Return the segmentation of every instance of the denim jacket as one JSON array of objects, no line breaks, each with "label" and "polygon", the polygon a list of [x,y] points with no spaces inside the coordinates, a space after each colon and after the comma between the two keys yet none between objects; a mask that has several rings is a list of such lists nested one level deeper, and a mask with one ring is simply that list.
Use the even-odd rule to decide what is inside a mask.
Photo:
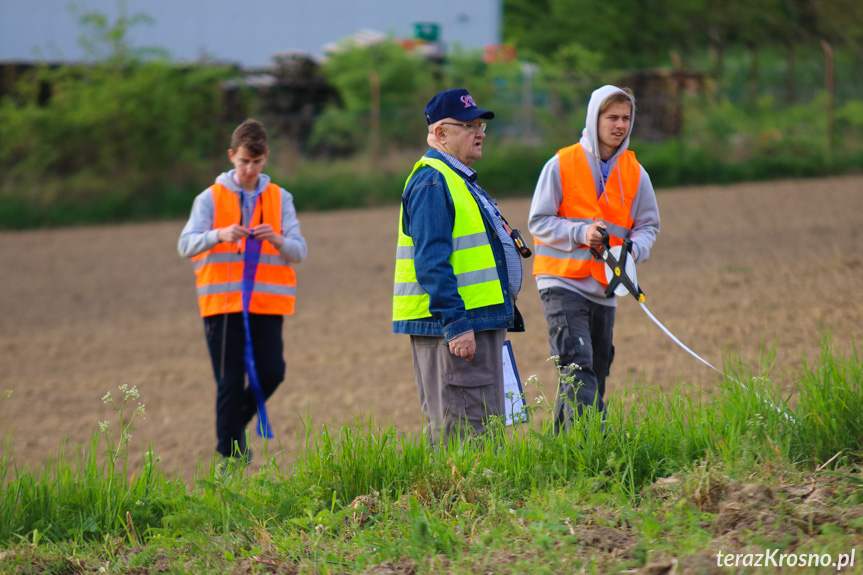
[{"label": "denim jacket", "polygon": [[[485,210],[482,202],[477,201],[485,221],[485,227],[497,265],[498,274],[504,294],[504,303],[467,310],[457,290],[457,281],[448,259],[452,251],[452,238],[455,210],[442,173],[430,167],[423,167],[414,174],[402,196],[405,233],[412,237],[415,247],[414,257],[417,281],[430,296],[431,317],[393,322],[393,333],[442,337],[449,341],[467,332],[506,328],[510,331],[524,331],[523,319],[511,299],[503,246],[491,223],[493,215]],[[424,156],[437,159],[451,165],[444,156],[431,148]],[[469,184],[468,188],[474,196],[476,192]],[[454,169],[456,173],[467,179],[465,175]]]}]

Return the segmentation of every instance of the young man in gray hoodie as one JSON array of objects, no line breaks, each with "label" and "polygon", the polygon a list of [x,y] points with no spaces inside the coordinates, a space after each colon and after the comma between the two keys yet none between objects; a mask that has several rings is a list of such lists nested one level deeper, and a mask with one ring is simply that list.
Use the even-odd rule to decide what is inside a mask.
[{"label": "young man in gray hoodie", "polygon": [[614,357],[613,331],[617,298],[606,296],[605,262],[592,256],[590,249],[602,246],[601,227],[609,234],[611,246],[620,245],[627,238],[632,241],[632,257],[636,263],[646,261],[659,229],[659,213],[654,191],[647,173],[628,148],[635,112],[635,100],[628,90],[606,85],[594,91],[589,102],[585,127],[578,143],[560,150],[545,165],[538,180],[531,206],[528,225],[536,246],[533,269],[548,327],[551,353],[558,357],[563,371],[555,408],[555,432],[569,430],[575,418],[589,409],[604,412],[605,381]]},{"label": "young man in gray hoodie", "polygon": [[249,119],[234,130],[228,155],[235,168],[218,176],[215,183],[196,197],[191,213],[178,241],[178,254],[192,259],[195,265],[198,300],[217,386],[216,414],[217,452],[224,457],[237,457],[247,461],[252,455],[246,443],[245,428],[257,412],[264,426],[266,413],[262,406],[283,380],[285,373],[282,336],[283,316],[293,314],[296,291],[296,277],[292,265],[306,259],[307,246],[301,232],[291,194],[271,181],[262,171],[269,153],[266,131],[260,122]]}]

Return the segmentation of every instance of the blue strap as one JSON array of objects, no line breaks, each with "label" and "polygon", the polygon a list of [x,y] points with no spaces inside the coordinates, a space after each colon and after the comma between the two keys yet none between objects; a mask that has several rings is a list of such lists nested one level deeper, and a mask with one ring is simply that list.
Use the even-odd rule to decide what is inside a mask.
[{"label": "blue strap", "polygon": [[243,318],[245,334],[244,362],[249,382],[249,386],[256,401],[258,418],[257,432],[258,436],[270,439],[274,437],[269,421],[266,409],[264,396],[260,386],[254,359],[253,347],[249,323],[249,310],[252,293],[254,288],[256,272],[260,257],[262,241],[249,237],[246,241],[244,260],[244,267],[242,283]]},{"label": "blue strap", "polygon": [[608,178],[609,174],[610,162],[600,159],[600,169],[601,173],[600,184],[600,197],[605,190],[605,184]]}]

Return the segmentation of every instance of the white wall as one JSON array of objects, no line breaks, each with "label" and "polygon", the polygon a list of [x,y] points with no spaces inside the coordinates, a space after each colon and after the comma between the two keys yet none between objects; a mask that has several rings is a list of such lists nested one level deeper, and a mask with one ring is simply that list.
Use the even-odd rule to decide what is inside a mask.
[{"label": "white wall", "polygon": [[[246,67],[269,65],[273,53],[297,50],[320,55],[323,47],[366,28],[405,39],[412,37],[414,22],[435,22],[440,25],[442,41],[451,47],[457,44],[469,49],[501,42],[502,31],[502,0],[125,0],[127,15],[144,13],[156,20],[153,25],[138,25],[132,29],[129,39],[134,47],[155,46],[167,49],[175,60],[196,60],[204,56],[221,61],[238,62]],[[84,57],[77,40],[83,29],[68,8],[70,0],[0,0],[0,60],[80,60]],[[80,12],[101,11],[113,22],[119,11],[117,0],[76,0]]]}]

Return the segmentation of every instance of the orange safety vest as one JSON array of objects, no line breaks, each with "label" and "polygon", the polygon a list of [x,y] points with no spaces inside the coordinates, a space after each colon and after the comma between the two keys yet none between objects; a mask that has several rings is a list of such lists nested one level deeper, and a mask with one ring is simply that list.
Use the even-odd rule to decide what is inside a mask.
[{"label": "orange safety vest", "polygon": [[[211,249],[192,258],[195,265],[198,301],[202,317],[242,311],[242,284],[245,250],[245,238],[239,243],[221,242]],[[249,311],[256,314],[293,315],[296,292],[296,274],[290,263],[281,256],[276,248],[268,241],[263,241]],[[238,195],[219,183],[209,187],[213,197],[214,211],[213,230],[242,222]],[[280,187],[272,182],[258,197],[251,222],[269,223],[277,234],[281,234],[282,204]]]},{"label": "orange safety vest", "polygon": [[[621,245],[631,232],[633,221],[631,215],[632,205],[640,185],[641,167],[632,151],[627,150],[619,156],[616,165],[605,183],[605,190],[601,198],[597,198],[597,192],[587,157],[579,143],[557,151],[563,195],[557,215],[572,221],[590,224],[600,219],[606,223],[610,246]],[[536,249],[533,265],[533,275],[549,275],[571,278],[584,278],[592,275],[601,285],[607,285],[604,261],[594,258],[587,246],[580,246],[572,251],[560,250],[547,245],[534,238]]]}]

